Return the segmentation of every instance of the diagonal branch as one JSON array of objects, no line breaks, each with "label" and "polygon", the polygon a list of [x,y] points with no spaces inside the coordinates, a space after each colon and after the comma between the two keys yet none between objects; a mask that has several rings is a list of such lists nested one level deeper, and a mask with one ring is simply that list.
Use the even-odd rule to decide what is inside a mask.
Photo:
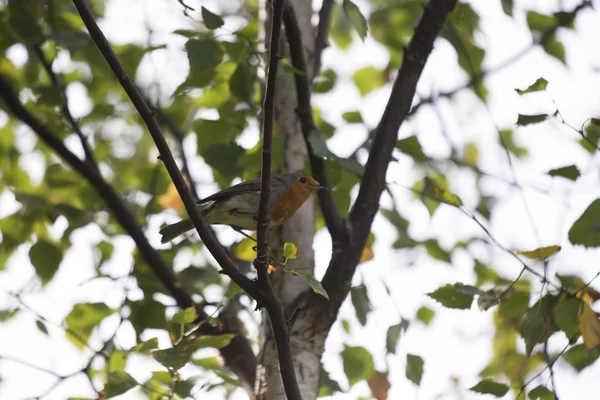
[{"label": "diagonal branch", "polygon": [[[301,123],[301,128],[306,144],[313,177],[326,187],[331,187],[326,169],[324,160],[315,155],[309,140],[311,134],[317,134],[316,125],[312,114],[311,101],[311,91],[307,68],[304,56],[301,33],[292,3],[287,0],[284,7],[283,20],[287,40],[289,44],[291,61],[294,67],[303,73],[294,73],[298,107],[296,111]],[[340,239],[346,236],[345,223],[339,212],[332,193],[329,189],[318,192],[319,203],[328,229],[333,239]]]},{"label": "diagonal branch", "polygon": [[72,0],[79,13],[94,42],[106,60],[115,75],[128,95],[144,121],[160,153],[161,158],[184,204],[186,210],[206,247],[216,260],[225,274],[229,277],[253,298],[260,300],[261,294],[254,282],[241,273],[234,265],[223,248],[207,225],[198,209],[186,183],[175,161],[164,136],[156,120],[152,111],[148,106],[138,89],[121,64],[104,35],[96,23],[92,14],[83,0]]},{"label": "diagonal branch", "polygon": [[[321,59],[323,50],[327,47],[326,41],[328,36],[331,14],[334,1],[332,0],[323,0],[321,8],[319,12],[319,19],[315,41],[315,49],[313,70],[312,77],[313,81],[319,74],[321,66]],[[286,25],[286,31],[287,29],[287,23]]]},{"label": "diagonal branch", "polygon": [[[133,239],[141,255],[146,261],[156,277],[161,281],[180,308],[188,308],[194,306],[193,298],[183,289],[170,268],[156,250],[151,246],[134,217],[110,184],[105,181],[95,168],[79,159],[76,155],[66,148],[57,135],[25,109],[14,92],[4,78],[0,74],[0,96],[9,111],[30,128],[69,165],[92,185],[96,191],[106,202],[116,220]],[[220,350],[228,365],[240,378],[248,388],[252,388],[256,369],[256,358],[248,341],[241,335],[237,335],[230,344]],[[201,334],[214,335],[222,333],[219,329],[208,324],[204,324],[199,328]],[[197,307],[200,320],[206,319],[207,315]]]},{"label": "diagonal branch", "polygon": [[324,288],[330,296],[330,302],[322,305],[330,310],[323,323],[327,324],[331,323],[348,292],[351,280],[370,232],[373,220],[379,208],[379,199],[386,186],[386,174],[397,138],[398,131],[403,121],[408,115],[417,84],[435,40],[444,24],[447,17],[456,6],[457,0],[431,0],[424,8],[423,14],[405,54],[402,64],[392,88],[391,94],[379,124],[376,130],[368,160],[365,165],[364,176],[361,182],[358,196],[349,216],[352,229],[351,244],[337,253],[334,249],[333,256],[322,282]]},{"label": "diagonal branch", "polygon": [[272,17],[269,50],[269,63],[263,108],[263,140],[260,201],[257,219],[257,257],[254,263],[257,270],[259,287],[263,295],[264,305],[268,312],[277,350],[280,372],[287,399],[292,400],[298,400],[302,399],[295,373],[290,342],[290,334],[281,302],[274,292],[268,272],[269,253],[267,239],[267,232],[269,225],[269,206],[271,191],[271,164],[274,111],[277,73],[280,57],[278,53],[281,31],[282,16],[285,0],[274,0],[272,4]]},{"label": "diagonal branch", "polygon": [[81,130],[79,125],[72,115],[68,107],[67,99],[65,91],[58,77],[52,69],[52,65],[46,59],[42,50],[39,45],[33,46],[33,51],[40,61],[44,69],[48,75],[53,85],[60,93],[63,103],[61,106],[61,110],[64,116],[79,139],[83,148],[85,156],[85,160],[98,171],[98,167],[93,152],[89,145],[88,140]]}]

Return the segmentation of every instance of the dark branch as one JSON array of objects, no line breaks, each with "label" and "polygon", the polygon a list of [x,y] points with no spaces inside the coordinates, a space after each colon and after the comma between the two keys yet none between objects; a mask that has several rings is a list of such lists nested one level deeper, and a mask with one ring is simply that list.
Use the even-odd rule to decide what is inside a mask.
[{"label": "dark branch", "polygon": [[349,217],[352,229],[351,245],[339,252],[334,252],[330,265],[321,283],[330,296],[330,302],[322,305],[329,310],[322,322],[327,325],[331,323],[348,292],[350,283],[371,229],[372,222],[379,208],[379,199],[386,186],[386,174],[400,126],[408,114],[418,81],[434,43],[450,12],[455,8],[457,0],[431,0],[424,8],[424,12],[407,49],[400,69],[393,85],[389,100],[376,130],[368,160],[365,165],[364,176],[361,182],[358,196]]},{"label": "dark branch", "polygon": [[323,50],[327,47],[327,40],[330,22],[331,13],[334,2],[333,0],[323,0],[321,8],[319,12],[319,19],[315,43],[315,47],[314,64],[312,78],[313,81],[319,74],[321,66],[321,59]]},{"label": "dark branch", "polygon": [[[313,177],[324,186],[331,187],[324,160],[315,155],[309,140],[310,134],[318,134],[312,113],[311,102],[311,92],[310,83],[307,76],[307,68],[304,56],[301,34],[293,6],[290,1],[286,1],[283,14],[283,19],[287,40],[289,44],[292,65],[302,73],[294,73],[298,106],[297,111],[301,124],[302,131],[306,144]],[[346,223],[340,215],[331,190],[323,190],[318,193],[319,201],[328,230],[334,240],[343,238],[347,234],[345,229]]]},{"label": "dark branch", "polygon": [[[30,128],[69,165],[92,185],[96,191],[106,202],[113,215],[118,222],[133,239],[142,257],[146,261],[156,277],[161,281],[180,308],[188,308],[194,306],[193,298],[183,289],[170,268],[155,249],[150,245],[135,218],[115,191],[89,163],[85,163],[65,147],[59,137],[24,108],[17,95],[0,75],[0,95],[9,111]],[[256,358],[248,341],[241,335],[237,335],[229,345],[220,350],[228,365],[242,380],[246,386],[252,387],[256,368]],[[198,329],[202,334],[213,335],[222,333],[219,329],[208,324],[204,324]],[[207,315],[198,307],[199,319],[206,319]]]},{"label": "dark branch", "polygon": [[269,63],[263,109],[263,144],[261,178],[261,192],[257,223],[257,257],[254,264],[257,270],[258,281],[264,300],[264,305],[268,312],[277,350],[280,372],[287,399],[292,400],[301,400],[302,398],[297,382],[290,345],[290,336],[282,305],[275,293],[272,286],[268,271],[269,250],[267,240],[267,231],[269,224],[269,203],[271,191],[271,168],[272,146],[274,112],[277,72],[280,57],[278,53],[281,31],[282,16],[285,0],[273,0],[272,5],[272,16],[269,49]]},{"label": "dark branch", "polygon": [[154,114],[121,64],[104,35],[96,23],[92,14],[83,0],[72,0],[76,7],[93,40],[143,119],[159,151],[160,155],[189,215],[203,242],[226,274],[245,291],[258,301],[261,296],[256,285],[236,268],[210,229],[205,223],[201,214],[197,208],[195,202],[183,177],[179,170],[162,132],[155,118]]},{"label": "dark branch", "polygon": [[66,93],[58,77],[52,69],[52,65],[46,59],[42,50],[37,44],[32,49],[40,61],[44,69],[48,75],[54,87],[60,92],[63,103],[61,106],[61,110],[64,116],[79,139],[83,148],[85,156],[85,160],[97,170],[98,170],[97,164],[94,157],[93,152],[90,147],[86,137],[81,130],[79,125],[72,115],[68,107]]}]

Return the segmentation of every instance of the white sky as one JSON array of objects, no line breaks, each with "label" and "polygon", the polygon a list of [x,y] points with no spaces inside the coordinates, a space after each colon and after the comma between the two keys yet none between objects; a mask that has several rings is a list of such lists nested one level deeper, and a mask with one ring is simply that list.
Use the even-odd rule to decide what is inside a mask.
[{"label": "white sky", "polygon": [[[446,310],[424,295],[442,285],[455,282],[473,283],[472,258],[467,252],[455,251],[452,267],[430,259],[423,251],[397,252],[389,250],[397,235],[393,227],[379,215],[372,229],[377,238],[374,247],[375,259],[359,267],[354,284],[366,283],[374,310],[363,328],[356,322],[352,305],[345,303],[339,315],[351,322],[352,334],[345,334],[338,320],[328,339],[323,363],[334,379],[347,388],[339,353],[345,345],[361,345],[372,351],[378,370],[389,368],[392,385],[389,399],[476,399],[482,397],[466,390],[479,381],[477,374],[491,358],[492,312]],[[501,244],[514,249],[532,249],[541,245],[559,244],[564,248],[550,263],[552,273],[575,273],[588,281],[598,272],[598,251],[572,247],[565,238],[569,226],[600,193],[597,156],[591,158],[576,142],[576,134],[555,121],[515,130],[515,141],[529,149],[529,159],[514,163],[518,179],[525,187],[523,194],[499,181],[487,179],[486,190],[500,197],[490,229]],[[519,98],[513,89],[526,87],[541,76],[550,82],[548,89],[567,122],[577,127],[600,110],[600,53],[596,51],[600,31],[597,12],[588,9],[576,19],[576,31],[558,31],[567,51],[568,69],[536,48],[512,66],[487,78],[491,115],[469,94],[459,95],[454,103],[443,101],[440,107],[450,138],[457,148],[470,141],[480,146],[480,168],[510,181],[511,175],[504,153],[498,146],[494,123],[502,129],[514,127],[517,113],[553,112],[553,103],[545,93]],[[155,43],[168,43],[168,50],[154,52],[144,60],[136,79],[143,85],[158,79],[168,96],[187,74],[187,60],[182,50],[185,39],[169,33],[186,23],[175,0],[122,0],[109,2],[102,27],[109,39],[116,43],[145,42],[145,21],[153,27]],[[381,67],[388,61],[384,49],[371,39],[357,43],[346,53],[330,48],[323,53],[323,68],[332,67],[339,73],[335,93],[314,98],[324,117],[338,125],[337,135],[328,143],[341,156],[347,155],[364,140],[366,128],[342,123],[341,113],[359,108],[370,128],[377,123],[390,92],[388,87],[361,98],[349,79],[355,70],[370,65]],[[53,281],[42,290],[23,296],[28,305],[49,320],[60,323],[76,301],[102,301],[116,308],[122,296],[120,288],[107,281],[84,282],[93,276],[93,255],[90,247],[101,235],[98,228],[86,227],[73,236],[73,245]],[[0,352],[66,374],[80,368],[89,358],[71,345],[60,329],[49,324],[50,338],[35,329],[35,317],[27,311],[0,327]],[[523,10],[547,12],[573,9],[577,1],[515,0],[516,22],[502,14],[499,1],[475,0],[470,2],[481,16],[479,42],[486,50],[485,67],[494,67],[529,45],[531,40],[524,19]],[[410,218],[413,238],[439,238],[441,245],[449,248],[456,240],[480,234],[478,226],[454,209],[442,205],[431,220],[425,208],[398,184],[392,187],[402,214]],[[456,54],[449,44],[439,40],[421,79],[417,93],[424,95],[454,88],[467,79],[456,63]],[[13,399],[39,395],[55,378],[17,364],[0,360],[0,399]],[[435,113],[425,108],[401,128],[400,137],[417,134],[428,155],[442,158],[450,153]],[[562,400],[585,398],[598,390],[599,363],[577,374],[562,361],[555,366],[558,394]],[[29,246],[22,246],[0,275],[0,307],[15,303],[3,294],[27,286],[35,272],[27,257]],[[415,322],[401,339],[397,354],[383,357],[387,327],[399,321],[398,312],[410,320],[423,304],[437,311],[429,328]],[[473,251],[481,260],[490,261],[506,277],[516,277],[521,268],[515,261],[497,249],[477,248]],[[471,210],[476,206],[472,174],[450,172],[451,187]],[[400,156],[400,161],[391,165],[387,181],[410,187],[419,176],[406,157]],[[129,238],[115,240],[116,250],[109,271],[122,276],[129,267],[133,245]],[[426,363],[420,389],[404,377],[405,353],[421,355]],[[92,395],[83,377],[64,382],[46,398],[61,399],[72,396]],[[320,231],[315,242],[317,277],[321,277],[329,260],[331,245],[328,233]],[[575,163],[585,174],[575,184],[543,175],[547,170]],[[156,362],[138,359],[129,363],[127,371],[143,382],[152,370],[162,369]],[[86,115],[85,87],[72,87],[70,107],[76,116]],[[91,339],[92,348],[112,333],[119,320],[109,317]],[[335,400],[348,400],[371,394],[366,383],[357,384],[347,393],[334,396]],[[14,198],[5,192],[0,198],[0,218],[16,211]],[[198,182],[210,181],[210,174],[200,160],[192,162]],[[126,324],[116,339],[125,348],[132,345],[131,329]],[[158,246],[157,229],[164,219],[152,219],[147,236]],[[382,280],[395,289],[393,301],[384,294]],[[563,347],[566,339],[557,334],[552,343],[555,350]],[[138,390],[132,390],[118,399],[140,399]],[[216,391],[197,398],[222,399],[222,392]],[[23,55],[22,49],[14,48],[9,55],[16,61]],[[229,244],[236,237],[221,229],[223,241]],[[208,194],[216,187],[202,184],[200,194]],[[550,196],[531,189],[530,184],[550,191]],[[206,3],[188,0],[197,10]],[[256,132],[250,132],[243,139],[257,140]],[[390,198],[383,195],[382,206],[390,206]],[[69,64],[65,56],[59,62],[61,69]],[[459,378],[458,388],[449,380],[451,376]],[[529,388],[547,382],[546,375]],[[190,259],[185,256],[177,260],[180,266]],[[65,223],[54,227],[59,235]],[[144,338],[156,337],[156,332],[148,332]],[[246,398],[243,392],[233,398]],[[168,345],[163,335],[161,345]]]}]

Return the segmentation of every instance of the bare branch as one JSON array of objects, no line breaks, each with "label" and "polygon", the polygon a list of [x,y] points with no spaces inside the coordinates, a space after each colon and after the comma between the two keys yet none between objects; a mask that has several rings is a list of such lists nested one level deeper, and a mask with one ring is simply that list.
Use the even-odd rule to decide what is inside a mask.
[{"label": "bare branch", "polygon": [[[323,0],[321,8],[319,12],[319,19],[315,41],[315,55],[312,78],[313,81],[320,71],[321,65],[321,58],[323,50],[327,47],[327,40],[330,22],[331,13],[334,2],[333,0]],[[287,23],[286,28],[287,30]]]},{"label": "bare branch", "polygon": [[279,368],[287,400],[302,400],[295,373],[291,348],[289,330],[281,302],[274,292],[268,272],[269,254],[267,239],[267,232],[269,224],[269,203],[271,191],[271,168],[273,125],[277,72],[280,59],[278,52],[281,32],[282,16],[285,0],[273,0],[272,5],[272,18],[269,49],[269,64],[263,109],[263,141],[261,179],[261,191],[257,222],[257,257],[254,263],[257,270],[259,286],[264,298],[264,305],[268,312],[275,341],[279,362]]},{"label": "bare branch", "polygon": [[111,68],[113,72],[132,101],[146,125],[160,153],[161,159],[164,163],[190,217],[202,240],[224,272],[245,291],[258,301],[262,295],[255,284],[235,267],[225,251],[207,225],[198,209],[186,183],[175,161],[162,132],[156,120],[152,111],[148,106],[138,89],[121,64],[104,35],[96,23],[92,14],[83,0],[72,0],[89,32],[91,37]]},{"label": "bare branch", "polygon": [[[324,160],[315,155],[309,140],[310,134],[316,134],[316,125],[312,114],[311,101],[311,89],[307,74],[308,73],[303,51],[301,33],[292,3],[286,0],[283,15],[283,20],[287,40],[289,44],[291,60],[294,67],[303,73],[294,73],[298,106],[297,111],[301,124],[302,131],[306,144],[313,177],[326,187],[331,187]],[[331,191],[323,190],[318,193],[319,202],[326,224],[331,235],[334,240],[346,237],[345,221],[340,214]]]}]

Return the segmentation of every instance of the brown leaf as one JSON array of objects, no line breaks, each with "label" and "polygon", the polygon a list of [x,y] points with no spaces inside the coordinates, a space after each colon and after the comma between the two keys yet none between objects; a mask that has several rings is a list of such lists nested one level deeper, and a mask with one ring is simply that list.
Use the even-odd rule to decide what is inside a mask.
[{"label": "brown leaf", "polygon": [[363,251],[360,259],[359,264],[361,264],[370,260],[374,258],[374,253],[372,249],[371,245],[366,245],[363,249]]},{"label": "brown leaf", "polygon": [[157,203],[164,209],[171,208],[177,211],[181,211],[184,207],[183,203],[176,189],[174,184],[171,182],[166,193],[162,195],[157,198]]},{"label": "brown leaf", "polygon": [[367,381],[368,385],[372,392],[374,398],[378,400],[386,400],[388,395],[388,391],[391,387],[390,383],[388,379],[388,372],[380,372],[375,370],[372,374]]}]

